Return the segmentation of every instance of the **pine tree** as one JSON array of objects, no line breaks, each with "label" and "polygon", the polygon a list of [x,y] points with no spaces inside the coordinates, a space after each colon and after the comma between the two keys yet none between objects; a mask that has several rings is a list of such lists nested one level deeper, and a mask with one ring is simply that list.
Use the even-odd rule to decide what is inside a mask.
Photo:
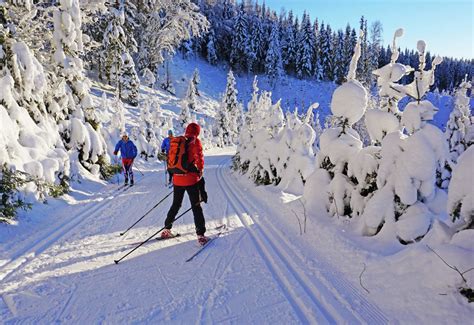
[{"label": "pine tree", "polygon": [[216,48],[216,42],[214,30],[212,27],[208,35],[208,39],[206,47],[207,53],[206,59],[210,64],[214,65],[216,64],[218,60]]},{"label": "pine tree", "polygon": [[265,68],[267,76],[269,77],[272,85],[275,85],[276,81],[280,78],[283,72],[282,60],[281,55],[281,49],[279,39],[279,34],[278,25],[274,22],[272,29],[270,37],[270,41],[269,47],[266,58],[266,63]]},{"label": "pine tree", "polygon": [[352,56],[354,47],[355,47],[356,41],[356,37],[355,30],[351,29],[350,25],[348,24],[347,23],[346,28],[344,34],[343,47],[342,60],[342,64],[344,68],[344,75],[346,75],[348,71]]},{"label": "pine tree", "polygon": [[268,32],[261,17],[256,17],[256,23],[252,30],[252,36],[254,39],[256,58],[256,72],[263,72],[264,70],[265,59],[268,46]]},{"label": "pine tree", "polygon": [[110,8],[110,12],[108,25],[104,33],[103,38],[101,56],[101,69],[99,72],[99,78],[105,77],[108,83],[117,85],[119,88],[120,80],[119,82],[122,59],[122,55],[128,53],[127,48],[127,37],[123,27],[125,19],[123,7],[119,8]]},{"label": "pine tree", "polygon": [[142,77],[145,85],[151,88],[153,88],[155,84],[156,80],[154,73],[151,70],[147,68],[145,68],[142,74]]},{"label": "pine tree", "polygon": [[301,30],[299,31],[298,42],[297,72],[297,76],[300,78],[309,77],[313,75],[313,67],[312,62],[314,55],[314,36],[310,19],[309,15],[305,12],[303,16]]},{"label": "pine tree", "polygon": [[221,102],[221,106],[220,110],[224,112],[219,113],[219,121],[218,127],[223,129],[223,136],[224,144],[227,145],[234,144],[238,138],[239,130],[241,126],[242,122],[242,109],[237,97],[238,92],[235,86],[236,86],[235,78],[231,69],[228,74],[227,81],[226,89]]},{"label": "pine tree", "polygon": [[361,44],[361,54],[358,67],[357,74],[359,79],[364,85],[369,86],[371,78],[371,71],[369,71],[369,52],[368,37],[367,20],[362,16],[360,20],[360,29],[363,33]]},{"label": "pine tree", "polygon": [[192,82],[192,80],[190,80],[185,97],[182,99],[181,104],[181,110],[180,114],[178,118],[180,126],[184,129],[185,129],[188,124],[192,121],[191,115],[194,110],[195,112],[196,106],[195,91],[194,86]]},{"label": "pine tree", "polygon": [[196,90],[195,86],[194,79],[190,79],[186,93],[181,103],[181,107],[182,109],[179,118],[180,123],[183,128],[189,123],[191,122],[191,115],[196,112],[197,107],[196,94]]},{"label": "pine tree", "polygon": [[200,79],[199,71],[198,68],[196,68],[193,73],[192,82],[194,86],[194,93],[196,96],[200,96],[199,89],[198,91],[198,86],[201,80]]},{"label": "pine tree", "polygon": [[56,75],[62,77],[67,81],[63,84],[64,90],[58,90],[58,94],[63,94],[67,99],[70,106],[63,125],[62,135],[66,148],[78,150],[78,160],[82,165],[95,174],[99,174],[99,168],[107,163],[105,142],[100,132],[101,122],[95,114],[89,86],[84,75],[83,65],[80,55],[83,50],[81,27],[81,12],[78,0],[63,1],[53,10],[54,28],[54,59],[57,64]]},{"label": "pine tree", "polygon": [[455,104],[453,110],[450,115],[447,123],[445,136],[448,142],[450,155],[449,160],[455,164],[458,158],[472,143],[472,139],[468,139],[468,132],[472,124],[470,118],[471,115],[469,102],[470,100],[467,93],[472,87],[470,82],[464,81],[458,88],[455,95]]},{"label": "pine tree", "polygon": [[120,97],[126,102],[134,106],[138,106],[139,92],[140,82],[137,74],[135,70],[135,66],[132,58],[129,53],[124,53],[121,58],[122,64],[121,62],[120,79]]},{"label": "pine tree", "polygon": [[230,61],[232,68],[239,71],[243,71],[247,69],[247,65],[248,59],[247,55],[249,50],[248,37],[248,24],[247,17],[243,9],[243,3],[239,8],[238,12],[234,19],[234,23],[232,43],[232,50],[230,56]]},{"label": "pine tree", "polygon": [[146,67],[156,72],[167,56],[172,56],[182,42],[190,39],[194,36],[200,36],[205,32],[208,27],[208,21],[202,14],[197,6],[189,0],[161,0],[157,2],[153,1],[149,2],[145,1],[139,3],[144,6],[140,25],[144,27],[141,30],[137,62],[140,70]]},{"label": "pine tree", "polygon": [[286,24],[283,28],[281,47],[282,47],[282,58],[285,69],[288,73],[295,73],[296,69],[297,45],[296,43],[297,39],[296,37],[297,31],[294,30],[293,12],[290,10]]},{"label": "pine tree", "polygon": [[314,34],[315,36],[313,56],[314,55],[313,61],[314,63],[314,77],[315,77],[317,81],[319,81],[323,79],[323,66],[322,68],[320,53],[321,53],[320,49],[321,45],[321,32],[320,34],[318,19],[315,19],[315,21],[313,25]]},{"label": "pine tree", "polygon": [[342,31],[343,30],[339,30],[336,37],[334,39],[334,56],[333,54],[334,60],[334,77],[337,84],[341,84],[344,82],[346,73],[346,68],[344,64],[344,35]]},{"label": "pine tree", "polygon": [[330,26],[322,24],[321,27],[321,53],[320,55],[322,59],[323,76],[324,80],[331,81],[335,79],[333,74],[334,70],[333,59],[333,55],[332,57],[333,50],[332,31]]}]

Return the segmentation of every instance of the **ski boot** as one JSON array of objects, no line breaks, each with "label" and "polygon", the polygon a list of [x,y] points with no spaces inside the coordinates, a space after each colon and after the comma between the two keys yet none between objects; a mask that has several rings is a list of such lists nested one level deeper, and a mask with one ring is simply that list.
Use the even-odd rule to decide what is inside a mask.
[{"label": "ski boot", "polygon": [[202,246],[204,246],[209,240],[209,238],[203,235],[199,235],[197,236],[198,238],[198,243]]},{"label": "ski boot", "polygon": [[161,238],[164,239],[173,238],[175,235],[171,233],[171,230],[169,229],[164,229],[161,233]]}]

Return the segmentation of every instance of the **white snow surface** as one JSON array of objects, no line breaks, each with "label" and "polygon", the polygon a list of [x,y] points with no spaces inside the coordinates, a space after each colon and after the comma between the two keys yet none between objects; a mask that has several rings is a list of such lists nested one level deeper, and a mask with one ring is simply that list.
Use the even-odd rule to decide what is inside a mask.
[{"label": "white snow surface", "polygon": [[[222,235],[191,262],[183,262],[198,249],[192,218],[189,214],[177,221],[173,230],[182,234],[179,238],[160,242],[151,240],[117,265],[112,262],[161,228],[171,201],[167,200],[123,237],[118,234],[123,231],[170,191],[164,184],[164,171],[159,164],[138,162],[145,175],[137,178],[136,186],[126,191],[117,191],[117,185],[102,187],[89,183],[74,191],[63,200],[54,200],[30,213],[27,221],[15,226],[0,225],[0,320],[4,323],[24,323],[47,324],[56,322],[74,324],[105,323],[247,323],[270,324],[323,323],[379,324],[390,323],[469,323],[472,307],[457,294],[458,275],[446,266],[423,245],[415,245],[397,253],[398,247],[382,249],[370,238],[361,238],[320,218],[306,220],[306,233],[300,235],[296,216],[304,223],[303,209],[298,196],[285,194],[275,187],[257,187],[229,170],[231,151],[215,150],[207,153],[205,174],[210,201],[204,208],[209,236],[217,233],[215,227],[224,224],[228,227]],[[469,251],[456,245],[438,246],[431,244],[438,253],[463,269],[469,266]],[[360,281],[370,294],[359,285],[359,275],[365,269]],[[183,209],[189,204],[185,199]]]}]

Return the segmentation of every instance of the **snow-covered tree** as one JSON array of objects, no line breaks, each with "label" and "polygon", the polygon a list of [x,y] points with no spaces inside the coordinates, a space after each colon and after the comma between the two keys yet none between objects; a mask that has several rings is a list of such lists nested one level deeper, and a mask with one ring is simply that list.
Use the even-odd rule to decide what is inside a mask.
[{"label": "snow-covered tree", "polygon": [[169,63],[169,59],[167,60],[166,60],[164,64],[165,72],[165,79],[161,84],[161,88],[166,91],[173,95],[175,94],[175,89],[173,83],[170,67]]},{"label": "snow-covered tree", "polygon": [[[421,100],[434,82],[434,70],[441,59],[434,60],[431,70],[425,70],[425,43],[421,40],[418,44],[419,58],[419,70],[415,72],[413,84],[405,85],[391,83],[391,88],[397,92],[412,97],[417,100],[409,103],[401,115],[401,124],[404,134],[393,125],[393,130],[384,136],[379,134],[382,139],[379,166],[376,178],[377,191],[367,203],[362,216],[364,226],[363,233],[371,235],[381,232],[387,232],[404,244],[420,240],[430,230],[433,220],[433,212],[437,211],[439,205],[445,198],[445,193],[436,186],[436,177],[447,158],[447,146],[442,133],[438,128],[426,122],[432,119],[437,109],[429,101]],[[408,69],[403,66],[398,66],[393,62],[380,69],[379,80],[384,74],[388,84],[391,78],[398,78]],[[368,125],[369,131],[377,129],[370,125],[374,123],[380,124],[385,122],[381,119],[373,120]],[[398,30],[394,37],[401,36],[402,32]],[[381,73],[391,71],[398,73]]]},{"label": "snow-covered tree", "polygon": [[140,82],[137,74],[135,70],[135,66],[132,57],[127,53],[123,53],[121,59],[121,66],[119,83],[120,91],[120,95],[123,100],[131,105],[136,106],[138,105],[139,93]]},{"label": "snow-covered tree", "polygon": [[319,140],[320,150],[316,156],[318,168],[308,180],[309,185],[305,190],[305,200],[309,206],[313,204],[309,195],[314,189],[314,182],[322,182],[323,189],[315,202],[322,202],[319,207],[314,207],[318,210],[325,206],[326,211],[321,211],[321,213],[340,216],[351,216],[358,213],[358,206],[352,203],[359,195],[351,180],[350,160],[358,154],[363,145],[358,134],[352,127],[364,114],[368,103],[367,91],[360,82],[356,80],[356,69],[360,54],[360,38],[356,45],[347,77],[347,81],[336,89],[333,95],[331,103],[331,109],[336,121],[336,126],[326,129],[322,134]]},{"label": "snow-covered tree", "polygon": [[179,116],[179,122],[183,129],[191,122],[191,114],[196,112],[197,105],[196,100],[196,90],[194,80],[190,78],[187,90],[185,96],[181,102],[181,112]]},{"label": "snow-covered tree", "polygon": [[265,67],[266,73],[270,80],[272,85],[275,85],[276,81],[282,76],[283,72],[282,60],[281,55],[281,49],[279,39],[279,32],[278,27],[275,22],[272,27],[272,31],[270,37],[270,42],[266,57],[265,63]]},{"label": "snow-covered tree", "polygon": [[446,138],[448,142],[450,155],[449,156],[451,162],[455,163],[460,155],[472,144],[474,139],[469,139],[468,131],[471,126],[470,99],[467,95],[467,91],[472,88],[471,83],[465,80],[457,89],[455,95],[455,103],[454,108],[449,117],[446,128]]},{"label": "snow-covered tree", "polygon": [[[81,26],[81,12],[78,0],[62,0],[53,12],[54,26],[53,42],[54,50],[54,59],[57,64],[57,76],[63,77],[65,81],[56,93],[67,99],[69,108],[68,114],[65,118],[61,132],[67,149],[74,149],[78,151],[76,159],[84,167],[94,174],[99,174],[100,166],[108,161],[105,148],[105,143],[100,133],[100,122],[95,114],[88,81],[84,76],[83,63],[80,57],[83,49]],[[80,166],[76,166],[75,172],[79,172]]]},{"label": "snow-covered tree", "polygon": [[196,68],[193,73],[192,80],[192,82],[194,86],[194,92],[196,96],[200,96],[199,89],[198,91],[198,86],[201,80],[200,79],[199,71],[198,68]]},{"label": "snow-covered tree", "polygon": [[453,170],[452,177],[449,187],[448,194],[448,212],[457,229],[474,229],[474,193],[472,190],[472,186],[474,182],[472,170],[472,166],[474,166],[474,146],[471,146],[459,156],[457,164]]},{"label": "snow-covered tree", "polygon": [[337,33],[337,36],[333,40],[334,74],[334,78],[337,84],[341,84],[344,80],[346,73],[346,69],[344,59],[344,37],[343,33],[340,29]]},{"label": "snow-covered tree", "polygon": [[207,54],[206,59],[210,64],[214,65],[216,64],[218,59],[217,55],[216,44],[214,29],[211,28],[208,37],[207,46],[206,44]]},{"label": "snow-covered tree", "polygon": [[221,103],[220,111],[225,111],[218,114],[218,120],[219,120],[217,132],[220,132],[218,128],[223,128],[224,143],[225,145],[234,144],[236,143],[238,138],[239,132],[242,122],[242,109],[241,105],[238,101],[237,96],[238,92],[236,88],[236,82],[232,70],[230,70],[227,77],[227,83],[226,87]]},{"label": "snow-covered tree", "polygon": [[142,77],[143,81],[145,85],[151,88],[153,88],[155,84],[156,80],[156,78],[154,74],[150,69],[146,68],[143,70]]},{"label": "snow-covered tree", "polygon": [[231,66],[235,70],[241,71],[246,70],[248,66],[247,61],[247,56],[249,52],[248,25],[247,17],[242,4],[237,14],[234,19],[234,25],[231,50],[230,59]]},{"label": "snow-covered tree", "polygon": [[143,157],[146,161],[150,157],[155,157],[160,149],[161,140],[157,135],[158,123],[159,121],[155,120],[153,112],[158,106],[150,95],[140,105],[141,109],[139,123],[139,127],[132,131],[132,135],[137,146],[138,152],[142,158]]},{"label": "snow-covered tree", "polygon": [[199,36],[208,29],[208,20],[199,12],[199,8],[189,0],[161,0],[159,1],[143,2],[143,14],[141,20],[142,31],[139,45],[138,60],[140,69],[147,67],[155,71],[164,60],[166,55],[170,55],[174,54],[177,47],[184,41],[189,39],[193,36]]},{"label": "snow-covered tree", "polygon": [[101,67],[99,71],[99,77],[105,77],[110,84],[120,85],[120,74],[122,66],[122,56],[128,54],[127,43],[127,36],[124,29],[125,18],[124,7],[122,6],[118,8],[109,8],[109,20],[108,25],[103,35],[102,47],[100,60],[101,64]]},{"label": "snow-covered tree", "polygon": [[293,12],[290,10],[286,26],[284,26],[281,44],[282,48],[282,58],[284,66],[286,71],[293,74],[296,70],[297,50],[298,47],[297,44],[297,36],[298,30],[295,30],[295,25],[294,23]]},{"label": "snow-covered tree", "polygon": [[314,52],[313,54],[314,46],[314,35],[309,15],[305,12],[303,15],[303,21],[302,19],[301,29],[298,36],[298,51],[296,64],[297,74],[299,78],[307,77],[312,76],[313,72],[313,62]]},{"label": "snow-covered tree", "polygon": [[398,47],[396,45],[396,39],[403,35],[403,29],[398,29],[394,34],[392,46],[395,49],[391,56],[390,63],[374,71],[373,74],[377,76],[377,82],[379,89],[379,99],[380,97],[379,109],[368,110],[365,119],[369,134],[373,143],[380,144],[384,137],[389,133],[401,130],[400,119],[401,121],[401,113],[398,108],[398,104],[399,100],[405,97],[404,93],[398,90],[394,89],[394,85],[401,80],[404,76],[413,71],[413,68],[396,62],[399,57]]},{"label": "snow-covered tree", "polygon": [[332,34],[331,27],[322,23],[320,31],[320,55],[319,53],[323,73],[322,74],[324,80],[333,80],[333,55],[332,57],[333,49]]}]

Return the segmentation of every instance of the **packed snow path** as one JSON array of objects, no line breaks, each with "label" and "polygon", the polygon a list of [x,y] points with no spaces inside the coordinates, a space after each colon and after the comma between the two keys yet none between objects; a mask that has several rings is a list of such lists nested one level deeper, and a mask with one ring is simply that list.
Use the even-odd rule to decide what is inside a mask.
[{"label": "packed snow path", "polygon": [[[95,196],[82,208],[71,206],[53,213],[57,214],[56,222],[3,245],[0,257],[0,321],[5,322],[47,323],[60,322],[87,324],[94,323],[167,322],[188,324],[193,323],[312,323],[375,323],[380,324],[389,322],[385,315],[323,257],[314,250],[299,244],[296,235],[285,233],[285,227],[274,219],[275,214],[288,214],[276,199],[257,197],[229,171],[230,155],[206,156],[206,179],[209,202],[204,208],[209,236],[216,232],[216,226],[227,224],[226,232],[190,263],[183,262],[198,249],[191,212],[176,222],[173,230],[180,233],[181,237],[165,241],[150,241],[116,266],[113,261],[161,228],[171,201],[171,197],[156,209],[125,236],[118,236],[123,231],[170,191],[165,185],[163,171],[147,171],[134,187],[124,191],[109,188],[106,192]],[[186,198],[183,203],[182,212],[190,205]],[[271,202],[271,207],[263,201]]]}]

